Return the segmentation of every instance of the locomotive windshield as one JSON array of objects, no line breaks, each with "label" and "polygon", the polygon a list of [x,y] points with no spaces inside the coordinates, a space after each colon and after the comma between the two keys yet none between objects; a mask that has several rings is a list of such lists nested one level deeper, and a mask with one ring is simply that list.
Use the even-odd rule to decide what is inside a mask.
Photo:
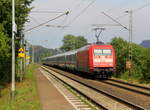
[{"label": "locomotive windshield", "polygon": [[94,54],[95,56],[106,55],[112,55],[112,50],[110,49],[94,49]]}]

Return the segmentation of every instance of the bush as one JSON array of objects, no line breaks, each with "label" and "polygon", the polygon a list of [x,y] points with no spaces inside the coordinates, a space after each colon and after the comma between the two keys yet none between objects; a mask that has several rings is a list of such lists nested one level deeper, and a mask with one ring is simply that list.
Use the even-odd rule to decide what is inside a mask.
[{"label": "bush", "polygon": [[8,38],[6,34],[3,33],[3,27],[4,26],[0,25],[0,83],[5,82],[3,83],[10,81],[11,76],[10,78],[11,68],[10,70],[11,66],[10,64],[11,62],[11,56],[9,51],[10,49],[8,42]]},{"label": "bush", "polygon": [[[131,71],[132,77],[133,79],[141,81],[146,81],[146,82],[150,81],[150,71],[149,67],[150,63],[150,49],[148,49],[144,48],[139,45],[133,43],[131,44],[132,48],[132,59],[133,67]],[[127,50],[129,50],[128,46],[129,48],[129,43],[121,38],[113,38],[111,43],[115,49],[116,54],[117,68],[116,76],[114,77],[119,77],[127,79],[128,75],[128,71],[126,69],[126,61],[127,61],[129,57],[128,58],[129,51]]]}]

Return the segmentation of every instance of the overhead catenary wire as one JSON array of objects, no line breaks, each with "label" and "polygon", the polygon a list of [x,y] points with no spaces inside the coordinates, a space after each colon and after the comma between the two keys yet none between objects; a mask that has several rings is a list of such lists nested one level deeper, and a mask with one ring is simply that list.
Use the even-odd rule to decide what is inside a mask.
[{"label": "overhead catenary wire", "polygon": [[[65,26],[65,22],[66,22],[68,18],[68,14],[62,21],[61,25],[59,26],[62,26],[61,30],[62,30],[66,27],[70,27],[66,25]],[[79,7],[83,1],[86,1],[84,0],[80,0],[80,4],[79,2],[75,7],[71,7],[71,9],[69,9],[69,13],[72,13],[75,9]],[[78,0],[74,0],[76,1]],[[72,4],[74,4],[73,2]]]},{"label": "overhead catenary wire", "polygon": [[[93,0],[92,3],[91,1],[89,5],[88,3],[88,6],[83,9],[72,21],[65,25],[64,26],[70,27],[71,23],[72,23],[83,13],[97,0]],[[78,6],[76,6],[69,11],[70,13],[74,11],[76,8],[80,6],[83,1],[82,1],[78,4],[76,5]],[[61,28],[61,32],[57,33],[58,34],[62,33],[63,32],[65,28]],[[65,20],[63,21],[66,21],[68,17],[68,15]],[[85,1],[86,0],[84,0],[84,1]]]},{"label": "overhead catenary wire", "polygon": [[133,10],[133,12],[136,12],[142,10],[142,9],[147,7],[150,6],[150,2],[148,3],[147,3],[144,5],[138,8]]},{"label": "overhead catenary wire", "polygon": [[51,21],[56,20],[56,19],[61,17],[62,16],[70,14],[69,13],[69,11],[67,11],[67,12],[60,15],[56,17],[45,22],[38,25],[27,30],[24,31],[27,32],[39,27],[44,25],[50,22]]},{"label": "overhead catenary wire", "polygon": [[[121,6],[127,4],[129,2],[126,0],[122,2],[118,4],[118,5],[112,8],[106,9],[104,12],[110,13],[108,12],[113,11],[119,8],[117,6]],[[125,9],[125,7],[122,7],[118,9],[123,9],[121,10]]]},{"label": "overhead catenary wire", "polygon": [[[133,11],[133,12],[137,12],[150,5],[150,3],[147,3],[142,6],[134,10]],[[117,20],[118,20],[127,16],[129,14],[126,13],[114,19]],[[75,17],[72,21],[72,22],[78,18],[81,14],[79,14],[79,15]],[[108,21],[110,22],[105,23],[106,25],[112,23],[112,21]],[[125,25],[124,28],[126,28]],[[94,0],[93,2],[95,2]],[[70,24],[71,24],[71,23],[70,22]],[[105,26],[105,25],[104,24],[104,26]],[[89,32],[88,33],[89,35]],[[87,35],[87,34],[86,33],[86,35]]]},{"label": "overhead catenary wire", "polygon": [[53,11],[32,11],[29,13],[63,13],[65,12]]},{"label": "overhead catenary wire", "polygon": [[81,3],[84,3],[82,2],[86,0],[81,0],[77,5],[70,9],[70,12],[72,12],[81,6]]},{"label": "overhead catenary wire", "polygon": [[62,24],[62,28],[58,28],[60,29],[60,33],[59,31],[55,36],[59,36],[64,30],[66,27],[70,27],[67,25],[65,25],[66,20],[67,22],[68,16],[66,16],[64,20],[63,19],[61,26]]},{"label": "overhead catenary wire", "polygon": [[128,30],[128,28],[127,27],[123,25],[115,19],[108,15],[104,12],[102,12],[103,14],[115,22],[121,26],[125,29]]},{"label": "overhead catenary wire", "polygon": [[27,15],[37,24],[40,24],[40,22],[38,22],[35,18],[30,16],[31,15]]},{"label": "overhead catenary wire", "polygon": [[51,25],[48,24],[44,26],[50,27],[54,27],[63,29],[70,26],[65,25],[66,20],[67,22],[68,14],[67,17],[66,15],[64,19],[63,19],[61,24],[59,25],[52,25],[50,24]]},{"label": "overhead catenary wire", "polygon": [[[126,14],[124,14],[116,18],[113,19],[118,20],[128,15]],[[112,21],[110,21],[106,23],[102,26],[104,26],[110,24],[111,26]]]},{"label": "overhead catenary wire", "polygon": [[[73,20],[69,23],[69,25],[74,22],[77,18],[89,8],[96,0],[92,0],[94,1],[90,2],[90,4],[88,4],[88,6],[83,9]],[[51,21],[52,21],[64,15],[65,14],[61,15],[53,19],[40,24],[37,26],[36,26],[24,31],[25,32],[27,32],[39,27],[44,25]],[[31,13],[61,13],[63,12],[51,11],[31,11]],[[73,11],[73,10],[67,12],[69,12],[69,13]],[[38,22],[34,19],[34,20],[36,23]],[[78,4],[78,7],[80,4],[82,3]],[[66,15],[68,15],[67,13]],[[66,18],[67,20],[67,17]],[[33,18],[32,19],[33,21]]]},{"label": "overhead catenary wire", "polygon": [[92,5],[96,0],[94,0],[88,4],[78,15],[74,17],[72,21],[68,23],[70,24],[67,25],[70,25],[79,17]]},{"label": "overhead catenary wire", "polygon": [[[144,5],[141,7],[135,10],[133,12],[135,11],[135,12],[138,11],[150,5],[150,3],[146,4],[146,5]],[[68,23],[70,24],[73,23],[76,19],[81,16],[82,13],[82,11],[84,12],[82,9],[81,14],[80,13],[72,20],[72,22]],[[117,19],[120,19],[128,15],[128,14],[125,14],[117,18],[116,18],[116,21]],[[112,23],[112,21],[109,22],[109,23]],[[93,1],[89,5],[94,3],[92,3]],[[49,12],[53,12],[53,11],[49,11]],[[42,13],[42,11],[40,12],[39,13]],[[80,4],[78,6],[80,6]],[[94,1],[95,2],[95,0]],[[88,6],[87,6],[88,7]],[[86,8],[85,8],[86,9]],[[86,10],[85,10],[86,11]],[[34,11],[33,11],[34,12]],[[46,11],[47,12],[47,11]],[[38,12],[37,12],[38,13]],[[44,13],[44,12],[43,12]],[[107,24],[107,23],[106,24]]]},{"label": "overhead catenary wire", "polygon": [[[142,6],[138,8],[133,10],[133,13],[137,12],[143,9],[144,8],[148,7],[149,5],[150,7],[150,3],[147,3]],[[129,14],[124,14],[114,19],[115,20],[117,20],[123,18]],[[111,21],[106,23],[104,23],[106,24],[102,26],[104,26],[109,24],[113,22]],[[102,11],[102,13],[103,13],[103,12]]]},{"label": "overhead catenary wire", "polygon": [[66,27],[70,27],[67,25],[65,25],[66,20],[67,22],[68,16],[69,15],[65,16],[65,17],[62,21],[61,25],[63,28],[61,29],[64,29]]}]

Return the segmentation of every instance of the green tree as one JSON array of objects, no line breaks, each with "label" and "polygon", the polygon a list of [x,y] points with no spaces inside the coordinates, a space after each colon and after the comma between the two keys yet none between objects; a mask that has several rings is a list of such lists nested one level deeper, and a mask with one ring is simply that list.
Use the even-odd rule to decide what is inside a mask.
[{"label": "green tree", "polygon": [[112,44],[115,49],[116,58],[117,68],[116,67],[117,71],[117,75],[116,73],[117,77],[120,77],[121,73],[124,73],[126,70],[126,65],[125,67],[128,56],[128,45],[127,41],[126,41],[121,38],[113,38],[111,44],[111,46]]},{"label": "green tree", "polygon": [[[9,82],[11,77],[11,45],[12,27],[12,0],[0,0],[0,72],[0,80],[1,82],[3,78],[5,81],[3,82]],[[32,8],[29,8],[29,6],[33,0],[15,0],[15,19],[17,26],[17,37],[21,37],[20,36],[22,32],[24,27],[24,23],[27,22],[28,19],[27,18],[28,14]],[[16,54],[17,56],[17,50],[19,47],[19,40],[17,40],[15,39]]]},{"label": "green tree", "polygon": [[[17,36],[21,36],[20,35],[23,30],[24,24],[28,19],[27,20],[28,14],[31,10],[33,8],[29,8],[29,6],[32,2],[34,0],[15,0],[15,19],[17,26]],[[9,35],[7,36],[11,38],[12,28],[12,0],[0,0],[0,23],[3,24],[3,25],[5,29],[5,32]]]},{"label": "green tree", "polygon": [[75,41],[75,49],[77,49],[86,45],[87,45],[87,39],[86,39],[82,36],[77,36],[75,39],[76,43]]},{"label": "green tree", "polygon": [[65,52],[65,51],[69,51],[72,50],[77,49],[86,45],[87,44],[87,40],[82,36],[81,36],[67,35],[65,36],[64,36],[63,40],[63,44],[60,49]]},{"label": "green tree", "polygon": [[[148,49],[144,48],[139,45],[133,43],[131,44],[132,48],[132,59],[133,67],[131,71],[132,77],[133,78],[136,80],[143,81],[149,81],[150,79],[150,71],[149,67],[150,63],[150,49]],[[128,78],[128,71],[126,69],[126,61],[127,61],[129,57],[128,58],[129,52],[129,43],[121,38],[113,38],[111,43],[115,49],[116,54],[117,68],[116,77],[121,77]]]},{"label": "green tree", "polygon": [[2,25],[0,25],[0,84],[3,83],[8,82],[10,80],[10,76],[11,70],[7,68],[10,67],[11,60],[10,55],[11,57],[10,51],[9,53],[10,48],[8,44],[8,40],[9,42],[8,37],[4,32],[3,33],[4,29]]},{"label": "green tree", "polygon": [[133,50],[132,54],[133,56],[132,55],[133,65],[133,77],[138,80],[145,81],[150,81],[150,72],[149,68],[150,62],[150,53],[149,49],[144,48],[136,44],[132,44]]}]

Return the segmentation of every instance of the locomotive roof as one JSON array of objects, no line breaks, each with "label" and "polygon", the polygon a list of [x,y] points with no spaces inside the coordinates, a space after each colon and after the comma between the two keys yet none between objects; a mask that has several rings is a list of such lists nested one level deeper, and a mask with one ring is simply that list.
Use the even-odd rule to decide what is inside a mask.
[{"label": "locomotive roof", "polygon": [[75,54],[77,53],[77,51],[83,50],[87,49],[90,45],[87,45],[85,46],[75,50],[70,51],[63,53],[62,53],[48,57],[41,59],[44,60],[51,58],[60,57],[58,56],[62,57],[60,56],[65,56]]}]

